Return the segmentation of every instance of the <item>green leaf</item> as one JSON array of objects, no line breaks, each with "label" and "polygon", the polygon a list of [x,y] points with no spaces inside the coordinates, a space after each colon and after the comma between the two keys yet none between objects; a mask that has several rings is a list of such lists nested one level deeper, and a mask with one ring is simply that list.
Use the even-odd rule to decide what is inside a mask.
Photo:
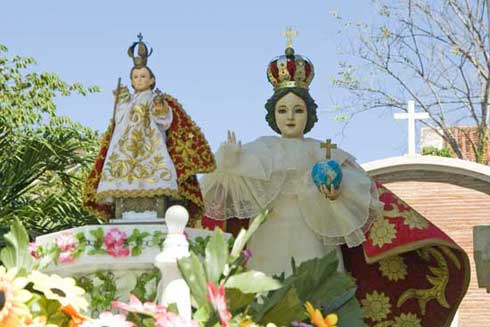
[{"label": "green leaf", "polygon": [[29,252],[29,237],[27,231],[17,218],[10,226],[10,232],[3,236],[7,246],[0,251],[0,259],[5,267],[10,268],[16,267],[25,270],[26,272],[31,271],[34,264],[34,261]]},{"label": "green leaf", "polygon": [[349,327],[354,326],[365,327],[367,326],[364,321],[364,317],[363,312],[356,298],[352,298],[348,301],[338,309],[337,308],[336,313],[339,319],[338,324],[337,322],[337,327]]},{"label": "green leaf", "polygon": [[198,309],[193,315],[193,320],[195,320],[201,323],[203,323],[209,320],[211,316],[211,313],[208,306],[202,306],[198,308]]},{"label": "green leaf", "polygon": [[253,219],[251,224],[246,231],[242,229],[239,233],[233,245],[231,252],[231,256],[235,258],[239,257],[241,253],[252,236],[258,228],[266,219],[270,211],[266,210],[260,214],[260,215]]},{"label": "green leaf", "polygon": [[204,264],[208,279],[212,281],[213,283],[218,284],[220,277],[222,274],[226,263],[228,258],[228,250],[226,241],[223,233],[220,229],[216,229],[210,239],[206,246],[205,251],[205,257]]},{"label": "green leaf", "polygon": [[235,288],[246,294],[251,293],[261,293],[279,289],[282,284],[273,278],[268,276],[261,272],[255,271],[252,270],[232,276],[226,281],[225,286],[227,288]]},{"label": "green leaf", "polygon": [[270,322],[274,323],[278,326],[287,326],[293,321],[301,321],[306,318],[305,311],[303,305],[296,292],[296,288],[292,288],[288,290],[285,296],[280,299],[279,303],[266,313],[263,317],[259,322],[259,323],[264,325]]},{"label": "green leaf", "polygon": [[178,267],[182,275],[189,287],[192,295],[198,306],[208,305],[207,298],[207,281],[205,272],[203,267],[197,256],[192,252],[189,257],[182,258],[177,261]]},{"label": "green leaf", "polygon": [[255,299],[255,294],[249,293],[251,294],[246,294],[235,288],[229,288],[227,289],[226,290],[226,297],[228,301],[229,309],[230,311],[235,312],[240,310],[241,312],[243,308],[244,308],[252,304]]}]

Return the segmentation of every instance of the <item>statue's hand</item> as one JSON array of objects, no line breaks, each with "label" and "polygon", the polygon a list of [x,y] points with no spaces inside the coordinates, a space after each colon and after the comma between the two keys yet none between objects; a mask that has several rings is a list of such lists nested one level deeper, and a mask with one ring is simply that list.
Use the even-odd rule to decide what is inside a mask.
[{"label": "statue's hand", "polygon": [[241,141],[238,141],[237,143],[236,137],[234,132],[230,130],[228,130],[227,135],[227,139],[226,144],[231,145],[237,145],[239,149],[240,147],[241,149]]},{"label": "statue's hand", "polygon": [[237,142],[235,134],[233,131],[228,130],[227,135],[227,139],[222,145],[219,150],[217,154],[217,161],[221,168],[225,169],[229,169],[235,167],[239,162],[240,155],[241,151],[241,142],[239,141]]},{"label": "statue's hand", "polygon": [[318,189],[320,192],[324,194],[327,199],[331,200],[335,200],[339,197],[341,192],[342,187],[340,184],[339,188],[335,188],[332,184],[329,190],[325,185],[320,185]]},{"label": "statue's hand", "polygon": [[120,97],[126,94],[129,94],[129,90],[127,86],[121,85],[120,87],[113,90],[112,92],[115,98],[116,97]]}]

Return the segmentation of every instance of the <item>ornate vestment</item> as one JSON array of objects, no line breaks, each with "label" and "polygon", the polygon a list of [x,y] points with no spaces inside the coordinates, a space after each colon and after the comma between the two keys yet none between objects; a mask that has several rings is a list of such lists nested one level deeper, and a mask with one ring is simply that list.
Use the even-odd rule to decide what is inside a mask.
[{"label": "ornate vestment", "polygon": [[172,111],[166,106],[162,106],[161,110],[156,110],[152,103],[155,94],[150,90],[134,94],[128,102],[122,102],[117,105],[115,118],[116,123],[102,171],[96,194],[97,201],[101,203],[112,203],[116,197],[147,197],[176,194],[177,189],[177,176],[175,168],[167,150],[166,138],[166,131],[170,126],[173,119]]},{"label": "ornate vestment", "polygon": [[195,225],[200,219],[204,211],[204,205],[196,174],[210,172],[215,168],[214,157],[204,136],[200,130],[187,114],[177,100],[168,95],[164,95],[166,111],[160,112],[152,111],[151,100],[153,96],[151,91],[132,98],[129,103],[121,104],[115,119],[120,125],[111,124],[103,137],[100,150],[93,168],[88,177],[84,190],[84,206],[102,218],[112,218],[114,209],[111,198],[119,196],[132,197],[169,195],[176,199],[187,200],[189,204],[187,208],[190,214],[190,224]]},{"label": "ornate vestment", "polygon": [[249,218],[256,216],[262,209],[273,209],[267,221],[259,227],[250,244],[253,254],[251,264],[260,270],[270,273],[290,270],[290,257],[295,257],[297,262],[324,255],[341,245],[345,269],[356,278],[358,286],[357,297],[364,308],[366,321],[371,326],[448,326],[468,286],[469,267],[467,255],[452,240],[381,185],[372,181],[355,162],[353,157],[340,150],[333,150],[332,157],[341,164],[344,175],[340,197],[333,201],[327,200],[316,188],[311,180],[311,168],[315,162],[324,159],[324,153],[320,147],[320,142],[312,139],[287,139],[275,137],[263,137],[240,148],[235,145],[224,145],[216,152],[218,170],[202,179],[202,187],[207,209],[204,225],[211,228],[225,225],[224,220],[232,217]]}]

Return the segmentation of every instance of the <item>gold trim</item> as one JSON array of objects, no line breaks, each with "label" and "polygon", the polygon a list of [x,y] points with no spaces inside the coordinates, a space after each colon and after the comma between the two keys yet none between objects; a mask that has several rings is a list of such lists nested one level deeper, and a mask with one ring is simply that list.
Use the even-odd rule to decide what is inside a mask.
[{"label": "gold trim", "polygon": [[417,241],[407,245],[403,245],[393,249],[388,250],[376,256],[368,257],[363,246],[363,250],[366,263],[371,264],[375,263],[380,260],[387,257],[417,250],[423,247],[441,245],[460,251],[463,260],[464,274],[464,284],[459,299],[456,299],[455,305],[451,306],[448,318],[441,327],[450,327],[451,323],[462,300],[468,289],[470,281],[470,266],[469,259],[465,251],[460,247],[457,244],[438,239],[431,238],[428,239]]},{"label": "gold trim", "polygon": [[[181,104],[174,98],[168,94],[164,94],[164,100],[173,102],[175,106],[179,107],[179,108],[189,121],[193,128],[200,132],[203,137],[203,146],[210,148],[209,144],[202,131],[188,115]],[[213,172],[216,168],[216,164],[215,159],[210,149],[211,154],[212,164],[208,165],[210,166],[200,171],[195,169],[190,172],[178,176],[178,182],[180,183],[186,180],[190,177],[195,175]]]},{"label": "gold trim", "polygon": [[295,87],[302,88],[307,90],[309,89],[308,84],[308,83],[297,81],[284,81],[277,84],[277,86],[273,89],[276,90],[284,88],[290,88]]},{"label": "gold trim", "polygon": [[432,286],[431,288],[421,289],[411,288],[404,291],[397,300],[396,306],[399,308],[405,304],[409,299],[415,299],[423,316],[425,316],[427,303],[435,299],[440,306],[449,310],[450,306],[445,295],[449,280],[450,272],[449,267],[445,258],[441,251],[436,248],[424,248],[418,251],[419,257],[421,257],[424,261],[429,262],[431,257],[435,258],[437,263],[437,267],[430,266],[429,269],[430,273],[426,274],[426,279]]},{"label": "gold trim", "polygon": [[122,197],[129,198],[148,197],[163,196],[161,195],[171,196],[177,199],[182,199],[182,197],[177,190],[173,190],[166,188],[159,188],[152,190],[111,190],[97,193],[96,197],[98,202],[103,203],[102,199],[109,197]]}]

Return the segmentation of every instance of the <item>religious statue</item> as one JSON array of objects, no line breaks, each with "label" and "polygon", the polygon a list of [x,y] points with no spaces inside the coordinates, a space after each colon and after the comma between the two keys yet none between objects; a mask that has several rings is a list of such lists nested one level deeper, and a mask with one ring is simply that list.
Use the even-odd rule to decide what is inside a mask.
[{"label": "religious statue", "polygon": [[[352,274],[358,285],[356,296],[364,309],[365,321],[370,326],[448,326],[468,286],[469,269],[467,256],[462,249],[436,227],[379,183],[372,180],[356,162],[353,156],[331,144],[305,137],[317,122],[316,104],[308,90],[314,76],[314,68],[309,58],[296,54],[289,39],[285,54],[272,60],[268,67],[267,76],[274,89],[273,95],[266,103],[266,121],[279,136],[265,136],[243,145],[237,139],[234,132],[229,131],[226,142],[221,145],[216,154],[217,170],[203,177],[201,184],[206,207],[206,217],[202,224],[209,228],[220,227],[230,231],[267,209],[271,211],[265,223],[260,226],[249,243],[253,256],[249,263],[251,267],[270,274],[291,273],[291,259],[297,263],[335,251],[339,259],[338,271],[345,270]],[[333,167],[332,181],[327,182],[318,177],[319,168]],[[330,160],[325,162],[325,150]],[[334,183],[335,178],[341,174],[341,178]]]},{"label": "religious statue", "polygon": [[128,53],[134,64],[129,74],[134,94],[130,93],[129,89],[119,83],[115,92],[115,106],[113,120],[103,138],[101,148],[93,169],[88,178],[84,192],[84,205],[103,218],[163,218],[170,201],[182,203],[187,207],[191,215],[191,221],[196,222],[201,218],[204,206],[196,174],[210,172],[215,168],[214,158],[205,138],[200,130],[174,98],[156,89],[156,77],[146,63],[152,52],[143,41],[140,33],[138,41],[129,46]]}]

